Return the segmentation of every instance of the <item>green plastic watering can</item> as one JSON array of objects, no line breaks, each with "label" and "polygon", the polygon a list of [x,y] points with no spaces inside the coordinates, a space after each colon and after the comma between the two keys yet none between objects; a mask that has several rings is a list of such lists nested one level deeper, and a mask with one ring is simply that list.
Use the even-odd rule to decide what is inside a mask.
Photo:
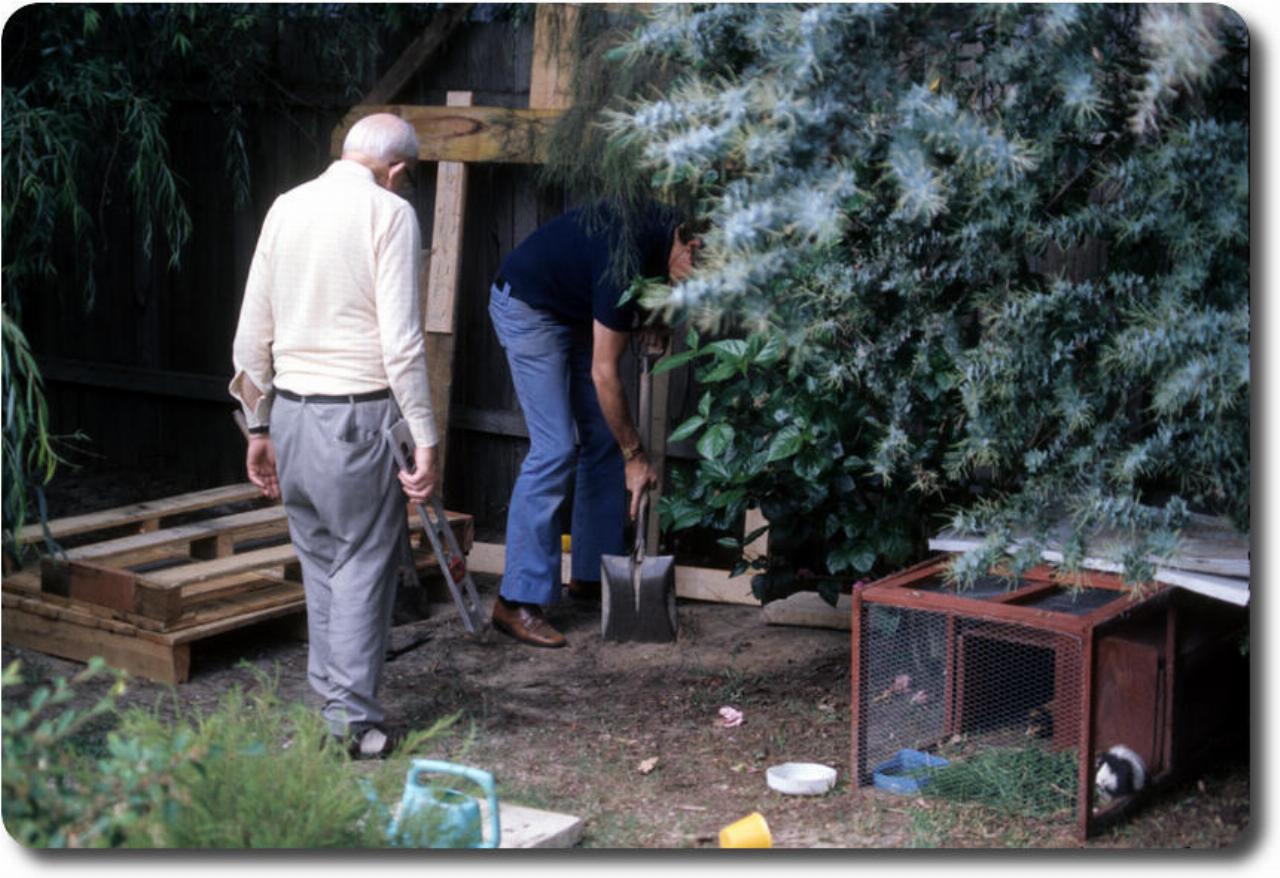
[{"label": "green plastic watering can", "polygon": [[[387,832],[388,841],[394,846],[420,848],[497,848],[500,841],[499,809],[494,778],[491,773],[475,768],[435,760],[413,759],[407,773],[404,791],[397,814],[390,822]],[[475,798],[457,790],[433,786],[429,780],[432,774],[445,774],[463,778],[480,787],[487,797],[490,819],[490,838],[484,839],[480,804]]]}]

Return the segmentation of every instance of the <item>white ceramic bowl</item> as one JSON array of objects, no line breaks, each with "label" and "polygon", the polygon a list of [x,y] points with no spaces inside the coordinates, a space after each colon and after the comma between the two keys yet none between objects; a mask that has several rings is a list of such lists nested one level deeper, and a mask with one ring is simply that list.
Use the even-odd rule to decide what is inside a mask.
[{"label": "white ceramic bowl", "polygon": [[772,789],[785,794],[794,795],[822,795],[834,786],[837,774],[835,769],[825,765],[813,763],[784,763],[767,769],[766,776],[768,786]]}]

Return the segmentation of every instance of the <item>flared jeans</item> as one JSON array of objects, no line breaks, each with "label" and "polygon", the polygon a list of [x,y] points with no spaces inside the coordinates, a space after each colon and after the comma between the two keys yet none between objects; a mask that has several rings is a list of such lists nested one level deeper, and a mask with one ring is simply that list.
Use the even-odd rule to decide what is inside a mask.
[{"label": "flared jeans", "polygon": [[591,375],[592,325],[573,325],[547,310],[534,308],[512,296],[509,285],[491,287],[489,311],[498,338],[505,350],[513,382],[530,437],[530,446],[515,484],[508,508],[504,571],[500,593],[507,600],[546,605],[561,599],[561,509],[572,485],[571,574],[574,579],[599,582],[601,554],[624,554],[626,495],[623,458],[600,407]]}]

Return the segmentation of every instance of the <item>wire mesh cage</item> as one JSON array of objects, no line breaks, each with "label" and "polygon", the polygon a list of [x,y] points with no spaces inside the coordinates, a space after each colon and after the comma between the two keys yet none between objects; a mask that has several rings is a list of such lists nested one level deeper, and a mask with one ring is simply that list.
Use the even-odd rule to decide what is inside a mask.
[{"label": "wire mesh cage", "polygon": [[[869,643],[865,683],[870,694],[865,707],[865,752],[874,783],[893,790],[897,777],[907,777],[923,794],[964,801],[977,801],[1010,813],[1067,818],[1074,816],[1077,796],[1078,712],[1081,680],[1079,639],[1022,625],[992,622],[939,612],[870,604],[864,610],[862,622]],[[927,762],[915,754],[932,756]]]},{"label": "wire mesh cage", "polygon": [[854,592],[852,665],[853,762],[859,786],[982,804],[999,811],[1049,820],[1074,820],[1082,838],[1119,804],[1114,785],[1100,784],[1101,765],[1114,747],[1134,755],[1146,780],[1168,769],[1173,681],[1168,658],[1174,645],[1176,615],[1165,588],[1136,593],[1106,574],[1066,582],[1050,568],[1037,568],[1016,581],[991,575],[960,591],[945,579],[945,559],[934,559]]}]

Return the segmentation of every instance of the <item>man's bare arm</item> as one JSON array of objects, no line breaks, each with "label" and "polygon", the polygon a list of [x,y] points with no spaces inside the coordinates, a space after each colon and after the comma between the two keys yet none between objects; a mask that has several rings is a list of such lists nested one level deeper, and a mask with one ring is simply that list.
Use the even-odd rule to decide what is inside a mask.
[{"label": "man's bare arm", "polygon": [[629,334],[610,329],[598,321],[593,321],[593,336],[592,379],[603,414],[624,455],[626,486],[631,495],[629,515],[633,519],[637,516],[641,496],[650,487],[658,483],[658,475],[649,462],[640,442],[640,438],[629,412],[618,367],[619,361],[629,339]]}]

